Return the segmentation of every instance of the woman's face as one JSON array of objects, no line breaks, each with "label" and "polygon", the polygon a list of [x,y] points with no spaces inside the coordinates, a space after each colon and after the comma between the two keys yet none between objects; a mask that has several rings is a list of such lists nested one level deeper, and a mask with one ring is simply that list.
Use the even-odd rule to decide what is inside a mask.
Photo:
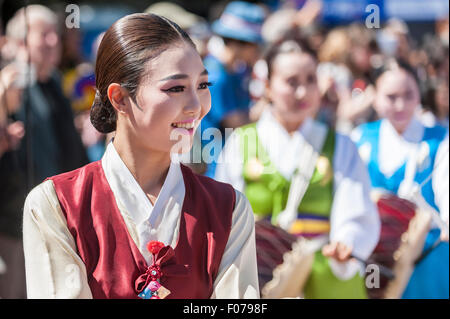
[{"label": "woman's face", "polygon": [[181,153],[189,151],[193,143],[193,136],[200,123],[201,119],[208,113],[211,107],[211,98],[209,88],[208,76],[201,59],[196,50],[189,45],[181,43],[171,46],[157,57],[151,60],[147,66],[147,76],[142,79],[141,84],[138,88],[136,99],[137,105],[132,102],[131,113],[129,117],[129,122],[132,133],[141,146],[162,152]]},{"label": "woman's face", "polygon": [[45,78],[47,78],[53,69],[59,64],[61,56],[61,41],[57,30],[57,26],[38,19],[30,23],[29,32],[27,36],[27,48],[30,55],[30,59],[37,69],[39,75],[41,75]]},{"label": "woman's face", "polygon": [[268,85],[268,95],[272,102],[275,115],[278,118],[284,123],[293,128],[297,127],[308,117],[314,117],[320,106],[320,93],[317,81],[316,72],[316,61],[308,54],[296,52],[294,53],[284,53],[277,56],[274,60],[272,65],[271,76]]},{"label": "woman's face", "polygon": [[399,69],[399,70],[388,71],[381,75],[377,82],[377,92],[374,104],[375,109],[380,117],[388,119],[390,122],[399,133],[403,133],[409,124],[413,116],[416,109],[420,103],[420,94],[417,84],[412,76],[403,70]]}]

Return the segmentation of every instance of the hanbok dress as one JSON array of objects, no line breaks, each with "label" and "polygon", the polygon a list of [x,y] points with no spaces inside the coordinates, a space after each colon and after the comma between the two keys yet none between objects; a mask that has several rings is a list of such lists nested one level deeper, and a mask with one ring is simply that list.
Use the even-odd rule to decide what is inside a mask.
[{"label": "hanbok dress", "polygon": [[[311,238],[319,236],[329,236],[329,241],[339,241],[353,247],[353,255],[365,259],[370,256],[378,241],[380,229],[380,221],[375,207],[370,198],[370,182],[366,167],[360,158],[355,144],[347,137],[329,129],[320,149],[317,143],[316,134],[325,125],[309,118],[291,135],[284,128],[274,117],[271,110],[267,108],[256,123],[248,125],[233,133],[229,138],[219,158],[215,179],[229,183],[246,195],[257,218],[267,218],[277,225],[277,219],[286,207],[291,181],[307,145],[313,146],[320,153],[307,189],[299,205],[297,218],[287,230],[296,235]],[[364,282],[365,266],[354,259],[344,263],[340,263],[331,258],[325,258],[319,249],[315,254],[311,273],[304,289],[304,298],[366,298],[367,294]]]},{"label": "hanbok dress", "polygon": [[[373,189],[392,193],[404,197],[408,197],[413,185],[420,186],[420,194],[427,204],[440,213],[440,218],[448,225],[449,205],[448,140],[448,130],[440,126],[426,127],[418,118],[414,117],[403,133],[399,134],[387,119],[377,121],[364,124],[356,128],[352,134],[353,140],[357,143],[360,154],[368,168]],[[414,298],[449,298],[449,247],[448,242],[440,242],[440,229],[433,222],[425,240],[423,252],[436,245],[436,246],[415,268],[402,297],[407,299]]]},{"label": "hanbok dress", "polygon": [[[27,292],[29,298],[137,298],[147,282],[149,266],[156,262],[162,273],[160,282],[170,293],[167,298],[185,299],[196,298],[258,298],[259,294],[256,261],[253,212],[245,196],[228,185],[194,173],[187,167],[172,159],[165,181],[153,206],[122,160],[111,141],[102,159],[74,171],[51,177],[33,189],[27,197],[24,209],[23,232],[26,269]],[[146,249],[149,241],[160,241],[165,246],[156,257]]]}]

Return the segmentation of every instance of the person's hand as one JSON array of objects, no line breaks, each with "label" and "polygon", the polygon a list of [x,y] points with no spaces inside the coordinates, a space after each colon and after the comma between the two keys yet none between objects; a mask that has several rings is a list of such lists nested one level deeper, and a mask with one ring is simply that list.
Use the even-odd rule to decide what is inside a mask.
[{"label": "person's hand", "polygon": [[9,143],[9,149],[12,150],[16,150],[20,143],[25,134],[25,130],[24,125],[21,121],[17,121],[12,123],[7,126],[7,132]]},{"label": "person's hand", "polygon": [[329,91],[336,91],[336,84],[334,80],[331,76],[319,76],[318,79],[318,84],[321,95],[321,96],[325,96],[327,95]]},{"label": "person's hand", "polygon": [[334,258],[336,260],[340,262],[344,262],[349,260],[351,257],[352,249],[353,248],[341,242],[332,242],[332,243],[325,245],[322,249],[322,254],[326,257]]},{"label": "person's hand", "polygon": [[4,122],[5,113],[9,113],[10,114],[15,113],[20,106],[21,96],[22,92],[22,88],[20,88],[15,85],[19,79],[21,73],[19,69],[16,64],[12,63],[3,68],[0,72],[0,112],[4,114],[0,114],[0,121]]},{"label": "person's hand", "polygon": [[354,123],[360,121],[365,121],[369,115],[372,109],[372,105],[374,101],[376,93],[375,89],[372,85],[368,85],[366,89],[357,95],[353,97],[350,90],[346,92],[342,91],[337,91],[338,95],[339,103],[337,113],[338,118],[346,120]]},{"label": "person's hand", "polygon": [[22,122],[17,121],[9,124],[5,127],[0,128],[0,158],[5,152],[17,149],[21,140],[25,134],[24,126]]},{"label": "person's hand", "polygon": [[15,64],[11,63],[6,66],[1,70],[0,71],[0,85],[3,89],[4,91],[8,90],[17,79],[19,77],[20,73],[20,72]]},{"label": "person's hand", "polygon": [[305,4],[297,13],[294,20],[294,25],[301,27],[305,27],[308,26],[314,22],[321,12],[323,8],[323,4],[321,0],[308,0]]}]

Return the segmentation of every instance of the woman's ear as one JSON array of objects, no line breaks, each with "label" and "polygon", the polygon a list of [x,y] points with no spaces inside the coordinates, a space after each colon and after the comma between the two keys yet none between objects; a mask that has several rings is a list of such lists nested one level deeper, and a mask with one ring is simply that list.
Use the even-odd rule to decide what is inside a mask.
[{"label": "woman's ear", "polygon": [[119,84],[115,83],[111,83],[108,87],[107,92],[108,99],[110,100],[111,105],[115,108],[117,112],[125,115],[128,113],[127,110],[128,109],[126,96],[127,97],[128,96],[127,91]]}]

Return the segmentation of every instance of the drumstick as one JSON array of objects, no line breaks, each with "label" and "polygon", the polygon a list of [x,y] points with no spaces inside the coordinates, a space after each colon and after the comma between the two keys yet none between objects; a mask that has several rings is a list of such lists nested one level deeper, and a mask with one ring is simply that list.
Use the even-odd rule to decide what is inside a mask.
[{"label": "drumstick", "polygon": [[448,226],[441,217],[439,213],[431,206],[427,203],[421,195],[419,191],[420,191],[420,188],[416,187],[414,187],[411,193],[411,194],[410,198],[406,198],[409,200],[415,203],[421,209],[425,212],[430,214],[432,219],[440,229],[442,232],[448,236],[449,232],[449,228]]},{"label": "drumstick", "polygon": [[[391,280],[395,278],[394,272],[390,269],[380,264],[373,263],[369,263],[375,265],[379,268],[380,272],[380,274],[387,278],[387,279]],[[359,261],[365,265],[366,266],[369,264],[368,261],[354,255],[350,255],[350,257],[355,259]]]},{"label": "drumstick", "polygon": [[[433,220],[441,230],[444,233],[448,236],[449,234],[449,227],[442,219],[439,213],[425,201],[420,192],[424,185],[429,182],[432,178],[434,170],[444,162],[444,157],[442,157],[436,162],[435,162],[433,171],[419,184],[414,184],[409,195],[404,197],[408,200],[414,203],[419,207],[431,214]],[[447,146],[447,152],[448,150],[448,144]]]}]

